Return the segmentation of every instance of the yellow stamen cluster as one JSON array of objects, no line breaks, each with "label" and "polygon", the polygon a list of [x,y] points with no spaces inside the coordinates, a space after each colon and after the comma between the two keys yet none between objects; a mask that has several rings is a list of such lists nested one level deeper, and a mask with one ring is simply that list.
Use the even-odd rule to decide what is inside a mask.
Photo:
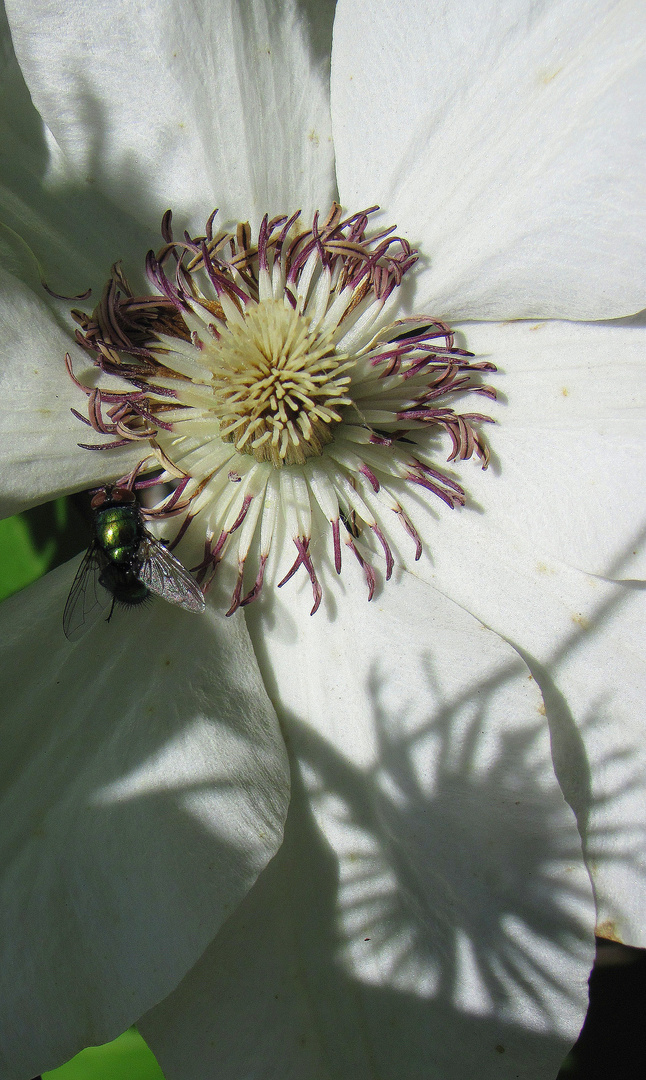
[{"label": "yellow stamen cluster", "polygon": [[219,418],[221,439],[234,443],[238,451],[250,454],[258,461],[269,461],[275,466],[302,464],[310,457],[320,455],[324,445],[332,440],[331,427],[342,420],[341,407],[352,404],[347,392],[350,381],[348,370],[354,365],[345,354],[336,353],[331,333],[318,334],[312,327],[310,318],[287,306],[283,300],[263,300],[221,334],[216,342],[207,342],[201,359],[213,367],[213,411]]}]

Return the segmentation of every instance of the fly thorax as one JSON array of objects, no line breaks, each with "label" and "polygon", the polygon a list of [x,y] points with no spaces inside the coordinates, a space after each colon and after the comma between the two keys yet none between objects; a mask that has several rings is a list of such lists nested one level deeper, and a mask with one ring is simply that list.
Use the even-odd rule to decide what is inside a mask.
[{"label": "fly thorax", "polygon": [[131,559],[139,539],[139,520],[138,511],[128,506],[118,506],[97,512],[96,528],[98,541],[111,560],[121,563],[126,563]]}]

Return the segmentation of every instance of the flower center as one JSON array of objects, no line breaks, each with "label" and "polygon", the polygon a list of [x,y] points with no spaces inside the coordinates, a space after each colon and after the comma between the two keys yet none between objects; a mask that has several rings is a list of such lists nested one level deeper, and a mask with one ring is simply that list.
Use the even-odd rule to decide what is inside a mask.
[{"label": "flower center", "polygon": [[240,317],[239,321],[228,325],[217,341],[205,343],[201,359],[212,368],[213,412],[219,419],[220,438],[235,445],[236,450],[252,455],[258,461],[269,461],[276,467],[304,463],[308,457],[321,455],[324,446],[332,440],[331,428],[342,421],[341,407],[353,403],[347,394],[352,364],[344,353],[336,354],[331,333],[319,334],[311,328],[311,318],[285,306],[284,300],[264,300]]},{"label": "flower center", "polygon": [[375,558],[381,558],[385,580],[390,579],[402,543],[419,560],[426,539],[415,524],[420,502],[437,497],[451,509],[465,504],[464,490],[435,460],[443,437],[450,438],[448,462],[478,457],[485,469],[490,455],[478,427],[490,419],[478,412],[455,412],[451,397],[472,393],[495,397],[495,390],[481,382],[482,372],[496,370],[456,345],[451,328],[427,315],[405,316],[398,309],[398,287],[418,256],[391,228],[369,232],[371,209],[346,217],[335,203],[326,218],[301,227],[298,214],[263,220],[254,244],[248,224],[216,233],[212,213],[203,236],[174,239],[169,211],[162,221],[163,247],[146,257],[146,273],[156,293],[134,296],[117,265],[93,314],[73,313],[81,328],[76,337],[93,355],[103,374],[119,376],[115,389],[86,387],[74,380],[89,398],[85,423],[110,439],[100,447],[109,450],[136,441],[145,447],[140,464],[123,482],[129,488],[155,483],[140,475],[156,467],[162,481],[176,480],[175,491],[145,515],[163,518],[185,513],[175,544],[193,521],[202,532],[204,556],[194,572],[206,590],[225,559],[237,574],[227,615],[259,597],[267,571],[279,588],[299,570],[308,573],[316,611],[322,599],[321,568],[332,565],[338,574],[347,549],[364,570],[369,600],[379,579]]}]

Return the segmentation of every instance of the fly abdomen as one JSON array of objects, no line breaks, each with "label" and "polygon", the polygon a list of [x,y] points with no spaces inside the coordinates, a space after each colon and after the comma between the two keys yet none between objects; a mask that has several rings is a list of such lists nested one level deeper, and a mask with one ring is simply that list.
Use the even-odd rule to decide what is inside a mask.
[{"label": "fly abdomen", "polygon": [[129,568],[116,562],[109,562],[102,571],[99,579],[101,584],[112,594],[113,602],[126,607],[131,607],[142,603],[150,597],[150,590],[135,575]]}]

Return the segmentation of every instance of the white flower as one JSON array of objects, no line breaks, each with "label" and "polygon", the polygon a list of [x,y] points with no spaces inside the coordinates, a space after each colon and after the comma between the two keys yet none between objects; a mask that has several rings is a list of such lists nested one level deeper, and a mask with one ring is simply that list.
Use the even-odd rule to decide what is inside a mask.
[{"label": "white flower", "polygon": [[[85,356],[72,342],[64,305],[42,300],[21,256],[23,236],[58,291],[100,286],[118,257],[133,283],[167,206],[194,237],[215,205],[227,223],[328,208],[336,197],[349,213],[377,204],[424,258],[401,309],[457,321],[478,361],[493,361],[505,403],[488,402],[493,469],[461,468],[464,511],[410,498],[403,508],[425,551],[400,546],[392,579],[367,603],[363,569],[347,560],[341,578],[329,573],[320,609],[310,618],[304,572],[227,620],[220,605],[201,618],[157,602],[69,644],[59,625],[74,566],[61,568],[1,608],[4,857],[1,1068],[6,1077],[29,1077],[137,1020],[169,1079],[207,1076],[382,1077],[552,1076],[582,1019],[593,926],[589,869],[603,931],[643,944],[643,605],[642,601],[643,337],[639,327],[541,320],[619,318],[643,307],[644,230],[634,205],[641,156],[634,135],[645,26],[637,3],[456,3],[449,8],[341,0],[336,11],[329,94],[331,11],[313,3],[197,2],[24,4],[7,2],[16,53],[45,128],[39,126],[8,53],[3,137],[8,154],[0,189],[5,257],[0,311],[2,504],[5,512],[123,476],[142,455],[127,448],[103,454],[79,450],[79,398],[62,365],[68,350],[81,382]],[[250,886],[278,847],[287,791],[282,743],[267,693],[280,718],[292,760],[292,796],[284,840],[270,867]]]}]

